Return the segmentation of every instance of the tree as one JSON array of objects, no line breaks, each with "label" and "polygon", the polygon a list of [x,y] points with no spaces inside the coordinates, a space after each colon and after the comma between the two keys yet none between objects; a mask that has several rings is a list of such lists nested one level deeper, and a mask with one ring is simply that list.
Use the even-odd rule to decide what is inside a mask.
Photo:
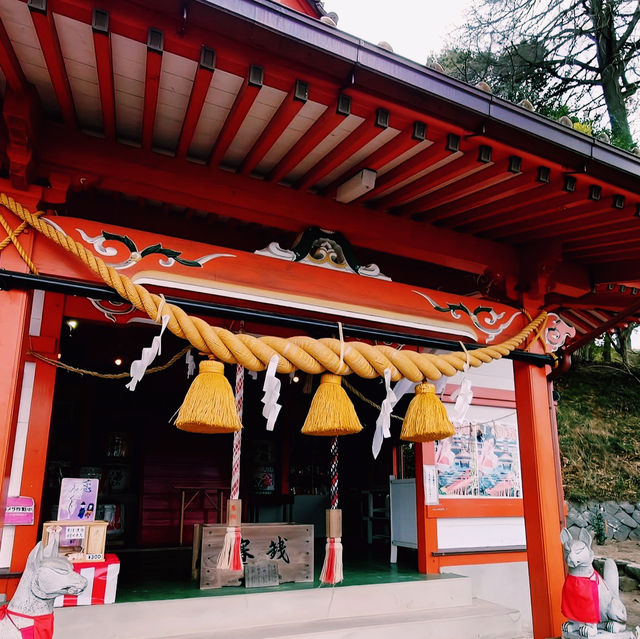
[{"label": "tree", "polygon": [[631,148],[633,144],[628,117],[629,103],[638,90],[640,77],[638,66],[640,59],[640,2],[636,0],[478,0],[471,12],[462,32],[463,49],[468,49],[476,54],[489,52],[497,58],[512,59],[516,68],[540,73],[548,81],[545,90],[547,102],[558,99],[573,106],[582,113],[582,119],[592,120],[597,112],[606,108],[613,142],[624,148]]},{"label": "tree", "polygon": [[[557,118],[562,105],[558,96],[547,91],[552,79],[543,67],[544,52],[536,43],[533,47],[527,43],[523,42],[506,50],[495,53],[489,50],[482,50],[458,47],[448,48],[436,55],[432,53],[427,60],[427,66],[441,65],[446,73],[469,84],[475,85],[480,82],[486,82],[495,94],[512,102],[519,103],[524,100],[530,101],[536,112]],[[522,60],[530,60],[537,57],[536,66]]]}]

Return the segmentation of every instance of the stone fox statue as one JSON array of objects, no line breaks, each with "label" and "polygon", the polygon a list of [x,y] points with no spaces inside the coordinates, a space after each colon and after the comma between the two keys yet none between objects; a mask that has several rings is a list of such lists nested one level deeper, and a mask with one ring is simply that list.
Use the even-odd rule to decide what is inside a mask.
[{"label": "stone fox statue", "polygon": [[0,607],[0,639],[50,639],[53,635],[53,600],[60,595],[70,594],[77,595],[87,586],[87,579],[74,571],[71,563],[68,559],[57,556],[57,544],[52,534],[52,542],[45,548],[39,542],[29,555],[25,569],[14,596],[9,604]]},{"label": "stone fox statue", "polygon": [[635,632],[626,631],[627,611],[619,596],[619,580],[617,567],[613,559],[606,559],[602,576],[596,572],[592,564],[594,556],[591,546],[592,540],[588,532],[582,528],[578,539],[574,539],[566,528],[561,531],[561,539],[564,550],[564,556],[568,571],[562,594],[562,612],[569,620],[563,626],[562,636],[567,638],[580,637],[616,637],[620,639],[633,639],[637,636]]}]

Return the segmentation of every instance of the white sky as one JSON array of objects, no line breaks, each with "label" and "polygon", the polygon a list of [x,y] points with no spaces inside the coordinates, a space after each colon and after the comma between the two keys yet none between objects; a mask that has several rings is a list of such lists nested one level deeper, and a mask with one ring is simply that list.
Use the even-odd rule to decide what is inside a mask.
[{"label": "white sky", "polygon": [[463,23],[465,10],[472,5],[472,0],[323,0],[326,11],[338,13],[339,19],[338,28],[344,31],[374,44],[384,41],[388,42],[396,53],[424,64],[429,53],[439,51],[443,46],[447,37],[455,27]]}]

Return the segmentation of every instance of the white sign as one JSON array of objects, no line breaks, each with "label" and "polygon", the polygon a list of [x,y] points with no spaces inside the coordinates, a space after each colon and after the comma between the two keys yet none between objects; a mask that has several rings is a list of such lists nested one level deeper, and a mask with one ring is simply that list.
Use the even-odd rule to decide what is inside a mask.
[{"label": "white sign", "polygon": [[66,526],[64,535],[65,539],[69,540],[74,539],[84,539],[85,535],[85,526]]},{"label": "white sign", "polygon": [[425,505],[435,505],[439,504],[438,483],[438,477],[437,470],[435,465],[423,465],[423,475],[424,493]]}]

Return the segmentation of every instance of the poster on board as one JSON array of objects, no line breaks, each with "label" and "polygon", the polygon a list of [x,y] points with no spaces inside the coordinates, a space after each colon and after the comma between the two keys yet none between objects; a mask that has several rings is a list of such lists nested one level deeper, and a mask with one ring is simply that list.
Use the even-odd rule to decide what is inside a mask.
[{"label": "poster on board", "polygon": [[60,521],[94,521],[95,519],[99,480],[87,478],[62,478],[57,519]]},{"label": "poster on board", "polygon": [[522,492],[517,426],[498,422],[482,423],[471,422],[455,426],[455,436],[436,443],[435,458],[438,475],[438,491],[440,496],[455,497],[482,497],[521,498]]}]

